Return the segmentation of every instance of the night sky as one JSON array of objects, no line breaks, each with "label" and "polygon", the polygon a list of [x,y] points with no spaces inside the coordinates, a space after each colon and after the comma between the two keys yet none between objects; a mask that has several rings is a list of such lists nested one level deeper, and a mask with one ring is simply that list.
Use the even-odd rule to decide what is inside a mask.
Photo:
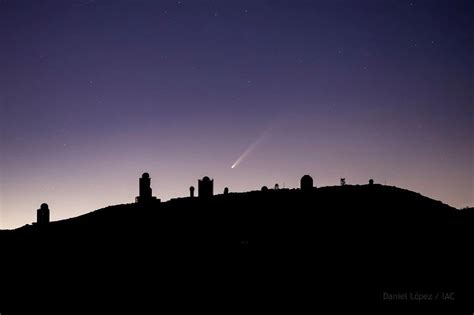
[{"label": "night sky", "polygon": [[145,170],[151,174],[154,195],[163,200],[189,195],[188,188],[205,175],[215,179],[215,192],[221,193],[227,185],[231,192],[254,190],[263,186],[298,187],[301,175],[311,174],[317,186],[338,185],[341,177],[345,177],[348,184],[366,184],[371,177],[375,182],[409,189],[459,208],[473,205],[473,1],[391,1],[215,0],[149,1],[141,0],[30,0],[0,0],[0,221],[0,228],[14,228],[35,221],[36,210],[43,201],[49,203],[52,221],[72,217],[109,205],[132,202],[138,193],[138,178]]}]

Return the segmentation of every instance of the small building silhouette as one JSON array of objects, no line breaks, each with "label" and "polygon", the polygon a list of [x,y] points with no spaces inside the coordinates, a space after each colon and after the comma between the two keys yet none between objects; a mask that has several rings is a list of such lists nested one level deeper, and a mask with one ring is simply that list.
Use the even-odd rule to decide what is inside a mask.
[{"label": "small building silhouette", "polygon": [[224,189],[224,193],[223,191],[224,195],[227,195],[229,193],[229,189],[230,188],[226,187]]},{"label": "small building silhouette", "polygon": [[46,224],[50,222],[50,212],[48,204],[44,203],[42,205],[41,203],[40,209],[37,210],[37,224]]},{"label": "small building silhouette", "polygon": [[189,191],[190,189],[190,197],[194,197],[195,187],[194,186],[190,186]]},{"label": "small building silhouette", "polygon": [[301,178],[300,183],[300,189],[303,191],[311,191],[313,188],[313,180],[311,176],[309,175],[305,175]]},{"label": "small building silhouette", "polygon": [[150,202],[161,201],[152,195],[151,180],[149,173],[144,172],[146,173],[143,173],[141,178],[139,178],[139,196],[135,198],[137,203],[148,203]]},{"label": "small building silhouette", "polygon": [[209,197],[213,196],[213,178],[212,181],[209,177],[205,176],[202,180],[198,180],[198,196],[201,197]]}]

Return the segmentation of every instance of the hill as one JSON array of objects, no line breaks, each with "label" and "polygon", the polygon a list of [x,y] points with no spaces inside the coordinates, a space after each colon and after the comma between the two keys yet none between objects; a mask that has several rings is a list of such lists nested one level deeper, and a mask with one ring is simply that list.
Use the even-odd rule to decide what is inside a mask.
[{"label": "hill", "polygon": [[[177,308],[192,306],[214,307],[219,300],[232,308],[254,305],[264,309],[281,307],[319,309],[321,305],[375,307],[433,306],[446,307],[469,305],[472,292],[472,230],[474,215],[472,210],[461,211],[411,191],[380,185],[346,186],[320,188],[309,191],[283,189],[219,195],[208,198],[180,198],[161,203],[157,202],[111,206],[74,218],[42,225],[28,225],[15,230],[0,233],[3,257],[1,270],[8,270],[3,282],[0,306],[5,305],[4,311],[15,309],[17,299],[28,298],[49,311],[56,308],[57,300],[66,301],[71,305],[121,305],[138,308],[173,306]],[[432,300],[411,299],[410,294],[431,294]],[[389,299],[397,294],[406,294],[408,299]]]}]

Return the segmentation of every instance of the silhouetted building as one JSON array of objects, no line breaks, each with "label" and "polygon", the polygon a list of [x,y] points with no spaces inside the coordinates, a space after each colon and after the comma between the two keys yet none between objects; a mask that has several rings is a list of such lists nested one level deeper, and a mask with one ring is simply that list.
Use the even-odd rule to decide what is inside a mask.
[{"label": "silhouetted building", "polygon": [[42,203],[44,204],[41,204],[40,209],[37,210],[37,224],[46,224],[50,222],[50,211],[48,206],[46,203]]},{"label": "silhouetted building", "polygon": [[155,201],[161,201],[155,197],[152,196],[151,179],[149,174],[147,173],[143,173],[141,178],[139,178],[139,196],[135,198],[137,203],[145,203]]},{"label": "silhouetted building", "polygon": [[190,186],[189,191],[190,189],[190,197],[194,197],[195,187],[194,186]]},{"label": "silhouetted building", "polygon": [[309,175],[305,175],[301,178],[300,183],[300,189],[303,191],[311,191],[313,188],[313,180],[311,176]]},{"label": "silhouetted building", "polygon": [[346,181],[345,178],[341,178],[340,180],[340,184],[341,186],[345,186],[346,185]]},{"label": "silhouetted building", "polygon": [[230,192],[229,191],[228,187],[225,187],[224,190],[224,195],[226,195]]},{"label": "silhouetted building", "polygon": [[372,179],[369,180],[369,185],[373,185],[374,184],[374,180]]},{"label": "silhouetted building", "polygon": [[198,196],[201,197],[209,197],[213,196],[213,179],[212,181],[209,177],[205,176],[202,180],[198,180]]}]

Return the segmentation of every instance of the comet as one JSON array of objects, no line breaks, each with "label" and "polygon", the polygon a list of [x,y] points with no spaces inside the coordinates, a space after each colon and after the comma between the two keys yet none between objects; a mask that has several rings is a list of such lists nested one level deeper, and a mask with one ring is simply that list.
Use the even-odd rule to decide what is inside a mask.
[{"label": "comet", "polygon": [[239,165],[260,143],[267,138],[270,133],[270,129],[268,129],[262,133],[255,141],[251,143],[247,149],[240,155],[236,161],[232,164],[231,169],[233,169]]}]

